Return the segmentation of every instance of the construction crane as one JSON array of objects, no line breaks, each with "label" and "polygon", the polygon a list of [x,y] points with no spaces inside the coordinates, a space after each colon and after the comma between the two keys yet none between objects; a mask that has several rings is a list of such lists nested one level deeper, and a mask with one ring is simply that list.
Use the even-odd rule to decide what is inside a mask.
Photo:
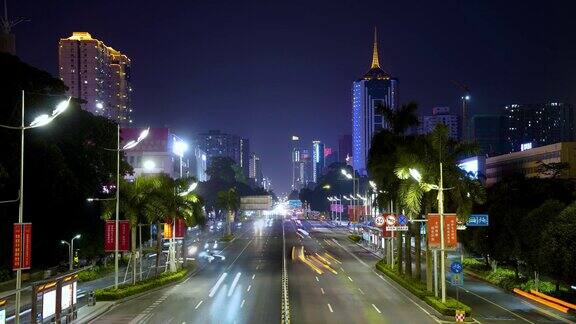
[{"label": "construction crane", "polygon": [[468,126],[469,122],[469,118],[468,103],[470,99],[470,90],[468,86],[452,79],[452,83],[462,90],[463,94],[461,98],[462,102],[462,106],[461,119],[462,117],[461,126],[461,138],[465,141],[469,140],[470,131]]}]

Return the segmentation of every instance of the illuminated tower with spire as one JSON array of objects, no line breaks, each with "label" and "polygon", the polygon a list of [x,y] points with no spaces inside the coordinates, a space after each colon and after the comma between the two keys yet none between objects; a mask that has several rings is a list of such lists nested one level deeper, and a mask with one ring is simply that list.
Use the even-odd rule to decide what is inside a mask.
[{"label": "illuminated tower with spire", "polygon": [[353,82],[352,89],[352,137],[353,165],[354,169],[362,175],[366,175],[367,159],[373,135],[379,131],[388,128],[388,126],[382,115],[377,112],[375,107],[381,104],[396,110],[398,103],[398,80],[381,68],[378,49],[378,44],[377,31],[375,28],[373,45],[372,62],[370,68],[361,78]]}]

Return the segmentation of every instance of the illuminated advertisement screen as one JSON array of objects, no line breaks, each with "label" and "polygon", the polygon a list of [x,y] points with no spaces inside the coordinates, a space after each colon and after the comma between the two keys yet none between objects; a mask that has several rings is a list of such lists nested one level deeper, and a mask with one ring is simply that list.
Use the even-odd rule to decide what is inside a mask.
[{"label": "illuminated advertisement screen", "polygon": [[479,168],[479,164],[477,159],[470,159],[466,161],[461,162],[463,163],[458,164],[458,167],[463,170],[472,175],[473,179],[478,177]]},{"label": "illuminated advertisement screen", "polygon": [[42,315],[43,319],[46,319],[55,314],[56,306],[56,290],[52,290],[43,294],[43,300]]},{"label": "illuminated advertisement screen", "polygon": [[61,291],[61,309],[65,309],[69,307],[70,307],[72,295],[72,286],[73,285],[70,284],[62,286]]}]

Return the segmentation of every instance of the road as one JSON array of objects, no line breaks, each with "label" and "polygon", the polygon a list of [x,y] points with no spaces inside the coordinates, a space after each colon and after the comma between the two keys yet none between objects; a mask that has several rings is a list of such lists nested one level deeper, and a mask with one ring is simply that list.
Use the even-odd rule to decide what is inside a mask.
[{"label": "road", "polygon": [[[282,248],[284,242],[286,247],[290,309],[292,323],[441,323],[431,308],[385,277],[375,271],[374,264],[378,259],[375,255],[347,239],[347,231],[325,222],[281,220],[277,219],[266,223],[258,230],[252,222],[245,223],[243,228],[237,231],[236,239],[219,247],[226,259],[209,262],[200,258],[198,272],[180,283],[119,304],[93,323],[280,323]],[[466,292],[460,292],[461,299],[473,306],[476,323],[556,323],[563,319],[555,314],[481,282],[467,281]],[[308,259],[325,260],[316,264],[321,274],[298,257],[302,252]],[[290,254],[295,247],[295,261]],[[454,290],[449,290],[449,295],[455,294]]]},{"label": "road", "polygon": [[209,263],[204,259],[200,259],[200,270],[197,274],[174,286],[160,290],[121,304],[94,322],[97,323],[264,323],[278,323],[280,318],[281,273],[282,251],[282,220],[277,220],[265,223],[257,231],[252,222],[245,223],[243,229],[238,231],[235,240],[223,246],[222,250],[225,260],[214,260]]}]

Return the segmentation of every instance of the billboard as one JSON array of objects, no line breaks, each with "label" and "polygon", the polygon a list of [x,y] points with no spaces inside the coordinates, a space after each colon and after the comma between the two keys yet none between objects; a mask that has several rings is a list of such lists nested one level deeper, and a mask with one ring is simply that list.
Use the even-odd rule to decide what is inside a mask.
[{"label": "billboard", "polygon": [[268,195],[262,195],[260,196],[246,196],[240,198],[240,210],[270,210],[272,206],[272,197]]},{"label": "billboard", "polygon": [[358,205],[356,206],[348,206],[348,218],[350,222],[358,222],[361,215],[365,214],[365,207],[362,205]]},{"label": "billboard", "polygon": [[13,229],[13,256],[12,263],[14,271],[18,270],[31,269],[31,244],[32,236],[31,227],[32,227],[31,223],[15,223]]},{"label": "billboard", "polygon": [[[118,251],[130,251],[130,225],[128,220],[119,220],[119,232]],[[105,224],[105,229],[104,248],[105,252],[115,252],[115,220],[107,220]]]}]

